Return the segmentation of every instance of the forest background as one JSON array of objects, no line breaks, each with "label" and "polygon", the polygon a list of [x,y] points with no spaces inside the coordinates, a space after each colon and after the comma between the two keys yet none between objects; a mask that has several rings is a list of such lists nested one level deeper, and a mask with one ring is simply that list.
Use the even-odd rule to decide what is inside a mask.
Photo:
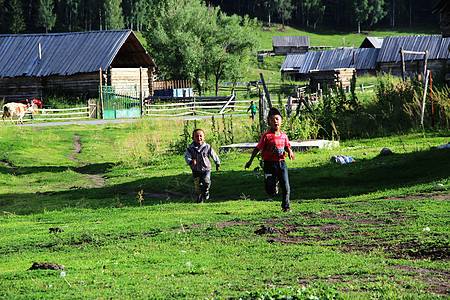
[{"label": "forest background", "polygon": [[[221,10],[228,15],[236,14],[242,16],[247,15],[251,18],[256,18],[269,26],[274,22],[295,27],[303,27],[315,30],[319,29],[354,30],[373,30],[377,28],[415,27],[420,26],[438,28],[439,16],[431,13],[435,1],[417,0],[365,0],[361,1],[345,0],[250,0],[246,1],[236,0],[215,0],[211,1],[202,1],[206,6],[215,7],[220,6]],[[6,34],[81,31],[125,29],[131,29],[137,31],[148,30],[155,11],[161,3],[171,3],[165,0],[25,0],[0,0],[0,33]],[[182,0],[187,4],[193,0]]]}]

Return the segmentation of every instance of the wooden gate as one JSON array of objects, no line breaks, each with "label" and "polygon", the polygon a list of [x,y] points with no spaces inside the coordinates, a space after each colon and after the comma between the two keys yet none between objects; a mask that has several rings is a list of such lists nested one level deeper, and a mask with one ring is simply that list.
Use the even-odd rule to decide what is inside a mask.
[{"label": "wooden gate", "polygon": [[135,86],[125,87],[127,88],[122,87],[118,88],[114,86],[101,86],[101,98],[103,102],[102,108],[103,110],[103,119],[131,118],[139,118],[141,115],[141,92],[138,84]]}]

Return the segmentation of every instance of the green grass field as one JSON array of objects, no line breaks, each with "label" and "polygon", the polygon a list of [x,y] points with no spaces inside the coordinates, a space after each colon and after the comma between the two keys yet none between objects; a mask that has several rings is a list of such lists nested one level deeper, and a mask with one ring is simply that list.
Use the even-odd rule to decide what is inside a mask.
[{"label": "green grass field", "polygon": [[[338,148],[296,152],[296,161],[288,161],[291,185],[292,213],[281,213],[280,195],[271,197],[264,193],[263,174],[258,170],[243,170],[250,154],[241,152],[221,153],[221,171],[212,173],[212,199],[205,204],[195,204],[191,173],[182,155],[169,154],[170,144],[182,134],[183,122],[156,119],[137,123],[100,126],[81,125],[37,128],[0,126],[0,228],[0,299],[106,298],[123,299],[137,298],[162,299],[258,299],[296,295],[300,299],[448,299],[450,295],[449,274],[449,149],[435,149],[449,141],[450,131],[432,131],[374,139],[343,141]],[[67,270],[29,270],[34,262],[61,264]],[[354,156],[355,163],[341,165],[331,162],[331,155]],[[195,126],[205,128],[207,139],[212,136],[210,120],[199,121]],[[250,125],[248,119],[235,118],[234,128],[244,130]],[[389,147],[395,155],[379,156],[380,149]],[[50,232],[49,228],[61,228],[63,232]],[[245,135],[235,137],[239,142]]]}]

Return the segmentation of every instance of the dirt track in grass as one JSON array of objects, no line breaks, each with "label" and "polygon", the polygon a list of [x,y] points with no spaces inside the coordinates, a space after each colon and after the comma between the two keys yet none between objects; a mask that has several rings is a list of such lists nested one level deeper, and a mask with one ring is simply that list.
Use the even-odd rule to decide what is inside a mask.
[{"label": "dirt track in grass", "polygon": [[[105,185],[106,181],[103,176],[103,174],[95,174],[83,173],[87,179],[88,179],[92,182],[91,186],[100,187]],[[77,154],[81,153],[82,149],[82,145],[80,141],[81,137],[77,135],[74,135],[74,148],[73,152],[69,155],[67,157],[72,160],[78,162],[80,161],[76,158]],[[83,167],[88,166],[85,164],[80,162],[80,166]]]},{"label": "dirt track in grass", "polygon": [[[448,245],[437,243],[427,245],[415,240],[411,240],[404,236],[399,236],[399,242],[393,242],[389,235],[383,237],[380,233],[383,226],[397,225],[412,220],[402,211],[390,212],[380,216],[375,216],[368,213],[359,213],[347,211],[322,211],[316,213],[284,215],[279,218],[271,218],[260,220],[260,225],[254,229],[254,234],[249,238],[265,237],[268,243],[276,243],[284,245],[315,245],[320,244],[326,247],[330,247],[342,252],[356,252],[369,254],[374,251],[383,252],[390,262],[383,262],[392,269],[404,271],[404,275],[420,279],[427,284],[427,290],[443,295],[450,295],[450,272],[445,272],[429,269],[406,266],[392,264],[392,259],[408,259],[417,260],[448,261],[450,257],[450,249]],[[391,198],[387,200],[404,200],[419,199],[432,197],[436,199],[450,200],[450,193],[435,193],[433,194],[408,196],[403,198]],[[215,223],[216,228],[223,228],[231,226],[251,226],[254,222],[232,222]],[[311,284],[317,278],[298,279],[300,283]],[[343,281],[348,280],[342,276],[335,276],[326,280],[338,280]],[[200,227],[201,225],[192,226],[176,229],[185,231]],[[376,280],[368,276],[367,281]]]}]

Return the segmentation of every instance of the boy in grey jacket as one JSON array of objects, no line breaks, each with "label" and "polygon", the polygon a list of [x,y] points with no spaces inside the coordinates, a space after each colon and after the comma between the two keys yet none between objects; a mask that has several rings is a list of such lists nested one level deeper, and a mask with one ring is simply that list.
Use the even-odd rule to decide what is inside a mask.
[{"label": "boy in grey jacket", "polygon": [[209,158],[212,158],[216,166],[216,170],[219,171],[220,167],[220,160],[216,153],[209,144],[205,143],[205,132],[201,129],[194,129],[192,137],[193,141],[187,149],[185,156],[186,163],[190,166],[193,173],[194,183],[195,190],[197,194],[197,203],[202,203],[204,201],[209,199],[210,191],[209,193],[211,182],[211,163]]}]

